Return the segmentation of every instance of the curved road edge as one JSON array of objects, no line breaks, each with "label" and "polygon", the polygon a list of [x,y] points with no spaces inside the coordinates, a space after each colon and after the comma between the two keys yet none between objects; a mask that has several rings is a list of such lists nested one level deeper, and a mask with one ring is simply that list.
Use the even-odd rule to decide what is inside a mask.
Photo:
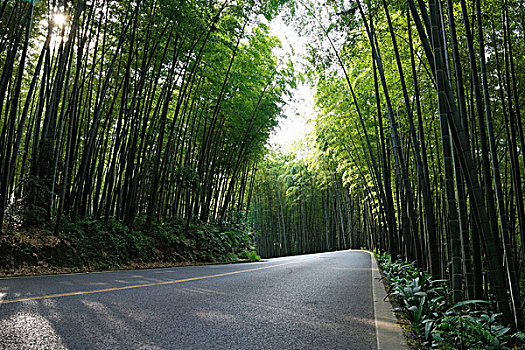
[{"label": "curved road edge", "polygon": [[379,271],[376,259],[373,253],[369,252],[372,266],[372,286],[374,305],[375,322],[376,328],[377,346],[378,350],[407,350],[409,349],[402,331],[397,324],[397,319],[393,312],[391,303],[388,300],[385,288],[381,280],[381,275]]}]

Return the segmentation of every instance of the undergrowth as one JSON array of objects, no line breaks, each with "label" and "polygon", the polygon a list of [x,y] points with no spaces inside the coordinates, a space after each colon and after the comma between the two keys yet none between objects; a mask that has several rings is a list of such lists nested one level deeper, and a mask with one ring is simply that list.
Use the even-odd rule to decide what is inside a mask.
[{"label": "undergrowth", "polygon": [[480,300],[466,300],[453,305],[449,299],[450,291],[446,280],[437,280],[432,278],[429,273],[418,269],[411,263],[400,261],[392,261],[388,254],[383,254],[379,258],[380,265],[389,286],[389,292],[397,301],[400,305],[396,311],[401,312],[410,322],[413,333],[423,348],[432,349],[503,349],[525,349],[525,333],[519,332],[511,332],[510,328],[500,324],[500,314],[493,312],[488,301]]},{"label": "undergrowth", "polygon": [[45,228],[28,228],[13,230],[0,238],[0,271],[15,271],[23,267],[32,266],[75,268],[91,270],[116,269],[126,266],[148,266],[153,263],[234,262],[235,261],[260,259],[254,251],[252,237],[244,225],[231,223],[212,223],[194,222],[187,228],[183,220],[173,220],[161,224],[147,225],[138,220],[133,229],[114,219],[101,219],[90,218],[76,221],[65,219],[59,234],[55,234]]}]

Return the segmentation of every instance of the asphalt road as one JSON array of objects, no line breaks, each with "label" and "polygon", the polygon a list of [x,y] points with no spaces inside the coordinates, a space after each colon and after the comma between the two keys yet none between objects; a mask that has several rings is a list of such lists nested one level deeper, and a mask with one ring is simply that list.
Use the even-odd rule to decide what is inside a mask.
[{"label": "asphalt road", "polygon": [[371,262],[369,253],[356,251],[337,252],[271,259],[258,263],[251,263],[66,275],[5,279],[0,279],[0,349],[275,349],[377,349],[371,283]]}]

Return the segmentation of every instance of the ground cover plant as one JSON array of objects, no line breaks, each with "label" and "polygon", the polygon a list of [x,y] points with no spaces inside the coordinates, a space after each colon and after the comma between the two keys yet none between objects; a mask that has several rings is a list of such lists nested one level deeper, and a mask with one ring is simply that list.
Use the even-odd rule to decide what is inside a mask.
[{"label": "ground cover plant", "polygon": [[150,267],[203,263],[245,261],[253,261],[261,259],[255,253],[251,234],[243,224],[235,223],[213,223],[195,222],[187,226],[181,219],[148,226],[139,222],[135,226],[130,227],[114,219],[102,219],[89,218],[77,221],[65,220],[62,230],[56,234],[44,226],[39,229],[20,229],[0,239],[0,248],[3,253],[0,258],[0,274],[22,274],[115,269],[125,268]]},{"label": "ground cover plant", "polygon": [[501,314],[493,312],[490,301],[482,300],[466,300],[453,304],[450,297],[451,293],[447,281],[434,279],[428,272],[419,269],[412,263],[401,260],[392,261],[390,255],[382,254],[379,258],[380,265],[387,284],[389,294],[394,297],[398,304],[396,311],[400,313],[410,321],[411,328],[421,348],[436,349],[520,349],[525,348],[525,333],[513,331],[501,323]]}]

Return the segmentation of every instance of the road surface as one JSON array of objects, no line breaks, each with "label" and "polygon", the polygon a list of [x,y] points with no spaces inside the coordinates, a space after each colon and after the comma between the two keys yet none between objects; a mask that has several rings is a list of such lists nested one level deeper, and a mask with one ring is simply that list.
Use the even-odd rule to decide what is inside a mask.
[{"label": "road surface", "polygon": [[371,261],[369,253],[356,251],[335,252],[270,259],[257,263],[202,266],[4,279],[0,279],[0,349],[276,349],[377,349],[372,288]]}]

